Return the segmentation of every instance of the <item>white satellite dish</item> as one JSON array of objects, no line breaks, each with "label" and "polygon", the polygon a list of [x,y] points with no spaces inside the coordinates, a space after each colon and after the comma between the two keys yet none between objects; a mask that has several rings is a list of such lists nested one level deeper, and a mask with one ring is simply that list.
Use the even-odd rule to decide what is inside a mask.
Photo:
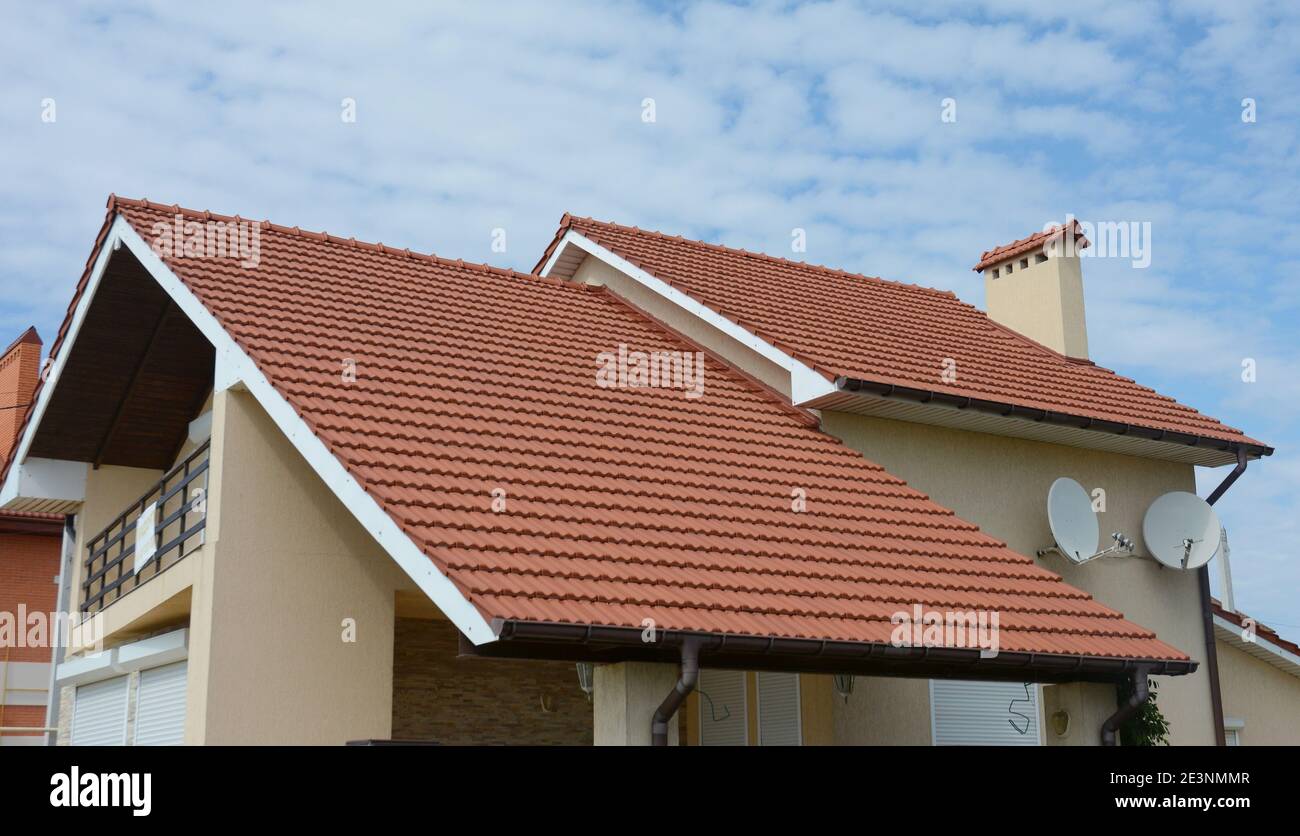
[{"label": "white satellite dish", "polygon": [[1049,489],[1047,507],[1049,524],[1057,550],[1074,563],[1081,563],[1096,554],[1099,541],[1099,523],[1090,498],[1083,486],[1073,479],[1062,477],[1055,480]]},{"label": "white satellite dish", "polygon": [[1133,542],[1119,531],[1111,535],[1114,544],[1103,550],[1098,550],[1100,525],[1097,515],[1093,510],[1091,498],[1082,485],[1070,478],[1062,477],[1055,480],[1049,489],[1047,507],[1049,524],[1054,541],[1054,546],[1037,551],[1039,557],[1054,551],[1061,554],[1074,564],[1081,564],[1097,558],[1125,552],[1132,553],[1134,546]]},{"label": "white satellite dish", "polygon": [[1143,521],[1143,534],[1147,547],[1161,564],[1177,569],[1197,569],[1207,564],[1219,550],[1221,525],[1212,507],[1197,495],[1186,492],[1171,492],[1158,497],[1149,508]]}]

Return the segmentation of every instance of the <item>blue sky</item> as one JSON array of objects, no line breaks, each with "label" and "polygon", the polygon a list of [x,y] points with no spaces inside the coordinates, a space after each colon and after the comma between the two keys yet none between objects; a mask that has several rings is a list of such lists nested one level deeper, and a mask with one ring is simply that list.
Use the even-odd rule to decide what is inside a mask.
[{"label": "blue sky", "polygon": [[[969,269],[983,251],[1065,217],[1151,223],[1151,265],[1144,270],[1115,258],[1084,261],[1092,358],[1264,440],[1279,452],[1252,467],[1219,506],[1231,536],[1238,606],[1293,637],[1300,636],[1300,458],[1297,316],[1300,311],[1300,49],[1300,6],[1281,2],[1095,2],[1082,6],[1025,0],[903,0],[877,3],[463,4],[241,4],[6,4],[0,15],[0,116],[5,152],[0,160],[0,343],[33,323],[52,340],[112,191],[528,270],[567,211],[788,256],[793,227],[807,230],[806,260],[952,290],[982,306],[981,280]],[[1222,470],[1199,473],[1202,495],[1219,482]],[[356,122],[340,119],[343,98],[356,100]],[[945,97],[956,100],[956,122],[940,120]],[[506,229],[506,253],[490,251],[496,228]],[[1256,361],[1257,381],[1240,379],[1245,358]],[[1241,119],[1246,98],[1255,100],[1255,122]],[[655,101],[655,122],[641,119],[646,98]],[[43,121],[44,99],[54,99],[55,121]]]}]

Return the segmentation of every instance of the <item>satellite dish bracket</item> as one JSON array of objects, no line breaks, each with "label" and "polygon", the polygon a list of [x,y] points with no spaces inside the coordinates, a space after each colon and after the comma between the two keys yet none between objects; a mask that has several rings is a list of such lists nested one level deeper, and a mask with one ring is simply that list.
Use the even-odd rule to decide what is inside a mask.
[{"label": "satellite dish bracket", "polygon": [[1036,553],[1039,558],[1051,553],[1055,553],[1062,556],[1075,565],[1081,565],[1096,559],[1123,552],[1130,554],[1134,551],[1135,543],[1121,532],[1113,532],[1111,536],[1113,543],[1112,545],[1087,557],[1077,558],[1065,552],[1057,544],[1047,548],[1039,549]]}]

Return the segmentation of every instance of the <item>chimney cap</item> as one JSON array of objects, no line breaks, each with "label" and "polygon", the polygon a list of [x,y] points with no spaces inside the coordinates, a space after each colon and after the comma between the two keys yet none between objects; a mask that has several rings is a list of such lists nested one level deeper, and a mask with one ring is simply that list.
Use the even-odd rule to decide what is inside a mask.
[{"label": "chimney cap", "polygon": [[38,346],[42,346],[43,342],[40,337],[35,326],[30,326],[2,352],[0,352],[0,356],[6,356],[21,344],[30,344]]},{"label": "chimney cap", "polygon": [[1045,248],[1050,242],[1066,235],[1073,237],[1075,249],[1083,249],[1089,246],[1089,242],[1083,234],[1080,224],[1077,219],[1070,219],[1064,224],[1054,224],[1050,227],[1027,237],[983,252],[979,263],[972,268],[976,272],[981,272],[994,265],[1023,254]]}]

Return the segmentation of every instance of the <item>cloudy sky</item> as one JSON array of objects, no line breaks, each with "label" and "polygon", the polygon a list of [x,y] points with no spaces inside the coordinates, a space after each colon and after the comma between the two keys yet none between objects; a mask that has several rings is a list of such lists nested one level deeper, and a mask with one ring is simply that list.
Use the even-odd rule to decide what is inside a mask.
[{"label": "cloudy sky", "polygon": [[[1251,469],[1219,506],[1231,534],[1238,605],[1293,637],[1300,634],[1300,422],[1300,341],[1296,336],[1300,299],[1300,8],[1295,3],[1103,0],[1082,5],[1023,0],[778,3],[512,3],[350,4],[7,3],[0,12],[0,175],[0,344],[33,322],[52,340],[112,191],[529,270],[566,211],[789,256],[792,228],[807,229],[807,260],[952,290],[982,306],[981,281],[970,269],[982,251],[1064,218],[1150,223],[1150,266],[1139,270],[1126,258],[1084,262],[1092,358],[1274,444],[1279,452]],[[1223,470],[1199,473],[1202,495],[1222,479]],[[506,229],[506,253],[490,250],[496,228]],[[1242,382],[1242,363],[1254,360],[1257,381]],[[355,123],[342,119],[343,99],[355,100]],[[944,99],[955,102],[955,121],[943,120]]]}]

